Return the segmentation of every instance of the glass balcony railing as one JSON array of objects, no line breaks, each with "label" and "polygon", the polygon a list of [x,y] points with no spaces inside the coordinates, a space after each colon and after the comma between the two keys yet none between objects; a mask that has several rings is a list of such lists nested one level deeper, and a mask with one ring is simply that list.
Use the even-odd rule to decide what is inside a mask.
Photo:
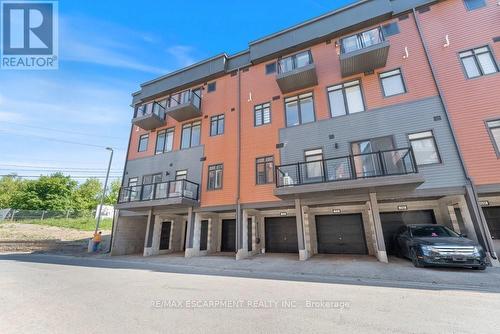
[{"label": "glass balcony railing", "polygon": [[278,74],[282,74],[304,67],[308,65],[313,64],[313,59],[310,50],[307,50],[294,55],[282,58],[278,61]]},{"label": "glass balcony railing", "polygon": [[158,102],[151,102],[137,107],[135,113],[134,118],[150,115],[157,115],[160,119],[165,119],[165,106],[164,106]]},{"label": "glass balcony railing", "polygon": [[343,38],[341,41],[341,52],[344,54],[367,48],[371,46],[379,44],[384,42],[384,37],[381,29],[377,27],[377,28],[362,32],[358,34]]},{"label": "glass balcony railing", "polygon": [[174,181],[169,181],[157,183],[139,185],[121,188],[118,203],[123,203],[144,201],[159,200],[174,198],[184,198],[197,201],[199,197],[199,184],[186,180],[176,180]]},{"label": "glass balcony railing", "polygon": [[392,150],[345,156],[343,157],[296,163],[276,166],[276,186],[281,187],[330,182],[352,180],[375,177],[412,174],[418,172],[413,152],[411,148],[401,148]]}]

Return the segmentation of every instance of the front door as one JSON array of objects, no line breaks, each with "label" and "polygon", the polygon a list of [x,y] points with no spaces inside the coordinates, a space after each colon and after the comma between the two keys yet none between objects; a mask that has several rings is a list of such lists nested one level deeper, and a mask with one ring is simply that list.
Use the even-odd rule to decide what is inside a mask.
[{"label": "front door", "polygon": [[235,252],[236,250],[236,220],[234,219],[224,219],[226,220],[222,220],[222,230],[221,247],[221,251],[224,252]]},{"label": "front door", "polygon": [[171,226],[171,222],[169,221],[167,222],[163,222],[161,228],[160,240],[160,244],[159,249],[161,250],[165,250],[169,249]]}]

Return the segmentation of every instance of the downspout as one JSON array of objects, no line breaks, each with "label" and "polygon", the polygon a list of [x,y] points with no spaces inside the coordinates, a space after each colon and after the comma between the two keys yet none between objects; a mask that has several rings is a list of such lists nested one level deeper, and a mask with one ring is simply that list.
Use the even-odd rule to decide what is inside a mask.
[{"label": "downspout", "polygon": [[[127,148],[126,159],[123,172],[122,175],[122,180],[120,190],[123,188],[125,179],[125,175],[127,167],[128,160],[131,142],[131,139],[134,125],[132,124],[131,126],[128,144]],[[112,244],[114,232],[115,224],[115,217],[113,217],[111,234],[110,239],[109,248],[106,254],[110,253],[112,249]],[[117,203],[115,204],[118,204],[120,193],[118,194]],[[116,214],[116,209],[115,212]]]},{"label": "downspout", "polygon": [[238,122],[237,131],[238,132],[237,139],[237,181],[236,204],[237,208],[236,213],[237,224],[236,225],[236,233],[237,237],[236,248],[236,252],[242,245],[243,241],[241,237],[240,238],[241,231],[239,231],[240,227],[240,223],[242,218],[240,198],[241,186],[241,70],[242,69],[238,68],[237,73],[238,80],[237,89],[237,118]]},{"label": "downspout", "polygon": [[461,166],[465,175],[466,183],[466,189],[469,185],[474,200],[473,204],[478,213],[478,226],[482,235],[481,237],[483,240],[488,252],[493,259],[498,260],[493,246],[490,241],[484,228],[485,220],[482,210],[478,203],[479,199],[478,200],[477,190],[465,164],[465,161],[457,139],[456,133],[453,126],[447,105],[444,98],[444,94],[437,78],[435,68],[422,32],[420,22],[417,15],[416,9],[412,7],[413,16],[417,29],[431,73],[434,82],[447,119],[447,123],[453,139],[454,145],[458,153]]}]

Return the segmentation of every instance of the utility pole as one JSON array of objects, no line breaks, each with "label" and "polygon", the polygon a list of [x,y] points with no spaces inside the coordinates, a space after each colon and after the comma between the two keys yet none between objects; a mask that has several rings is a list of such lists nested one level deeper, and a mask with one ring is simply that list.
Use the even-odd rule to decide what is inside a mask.
[{"label": "utility pole", "polygon": [[98,209],[98,213],[95,231],[95,233],[97,233],[99,228],[101,217],[102,208],[107,188],[108,180],[114,152],[112,148],[106,146],[106,150],[110,151],[110,157],[107,172],[103,189],[101,196],[100,204]]}]

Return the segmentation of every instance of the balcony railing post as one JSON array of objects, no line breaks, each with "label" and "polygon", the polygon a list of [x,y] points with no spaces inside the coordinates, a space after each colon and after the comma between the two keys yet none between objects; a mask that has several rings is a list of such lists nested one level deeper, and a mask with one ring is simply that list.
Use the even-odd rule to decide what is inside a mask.
[{"label": "balcony railing post", "polygon": [[351,179],[357,179],[357,175],[356,170],[354,157],[353,155],[349,155],[349,159],[351,171]]},{"label": "balcony railing post", "polygon": [[326,182],[328,179],[327,175],[326,160],[321,160],[323,175],[323,182]]},{"label": "balcony railing post", "polygon": [[143,199],[143,195],[144,185],[143,183],[140,187],[140,189],[139,196],[140,194],[139,199],[141,202]]},{"label": "balcony railing post", "polygon": [[153,185],[153,189],[152,200],[155,200],[156,198],[156,190],[158,183],[154,183]]},{"label": "balcony railing post", "polygon": [[381,168],[382,175],[387,175],[387,171],[385,167],[385,165],[383,159],[382,152],[380,151],[378,151],[378,156],[380,164],[380,168]]},{"label": "balcony railing post", "polygon": [[418,165],[416,161],[413,149],[414,148],[410,146],[409,149],[411,155],[412,165],[413,170],[414,168],[414,173],[418,173]]},{"label": "balcony railing post", "polygon": [[302,184],[302,180],[300,167],[300,163],[297,163],[296,166],[297,170],[298,184]]}]

